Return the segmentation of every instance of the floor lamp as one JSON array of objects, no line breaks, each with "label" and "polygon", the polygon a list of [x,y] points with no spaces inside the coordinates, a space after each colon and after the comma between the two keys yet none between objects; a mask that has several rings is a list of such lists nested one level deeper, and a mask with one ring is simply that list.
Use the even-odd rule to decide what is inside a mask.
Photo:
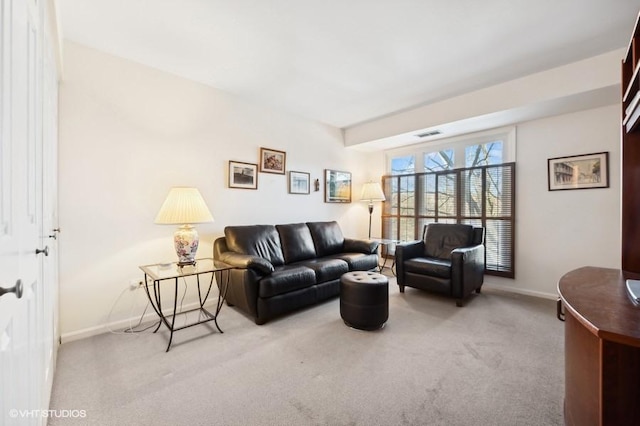
[{"label": "floor lamp", "polygon": [[371,239],[371,228],[373,208],[373,203],[376,202],[385,201],[386,199],[382,189],[380,183],[376,182],[369,182],[365,183],[362,189],[361,200],[362,201],[368,202],[369,218],[369,227],[368,238]]}]

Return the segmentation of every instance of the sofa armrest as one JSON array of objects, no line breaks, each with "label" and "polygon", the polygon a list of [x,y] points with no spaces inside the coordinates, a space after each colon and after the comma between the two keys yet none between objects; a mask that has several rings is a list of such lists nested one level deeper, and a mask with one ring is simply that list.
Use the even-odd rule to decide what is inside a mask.
[{"label": "sofa armrest", "polygon": [[481,244],[475,246],[455,249],[451,252],[452,296],[458,298],[463,298],[481,286],[484,278],[485,258],[485,246]]},{"label": "sofa armrest", "polygon": [[418,257],[424,256],[425,245],[423,241],[412,241],[414,242],[401,243],[396,245],[395,254],[395,260],[397,280],[398,284],[403,285],[404,283],[404,262],[407,260]]},{"label": "sofa armrest", "polygon": [[368,254],[376,254],[378,247],[379,243],[374,241],[368,240],[364,240],[345,238],[344,241],[344,252],[354,252]]},{"label": "sofa armrest", "polygon": [[254,270],[261,275],[269,275],[275,270],[273,265],[268,260],[258,256],[235,253],[236,252],[224,252],[220,254],[219,260],[237,268]]}]

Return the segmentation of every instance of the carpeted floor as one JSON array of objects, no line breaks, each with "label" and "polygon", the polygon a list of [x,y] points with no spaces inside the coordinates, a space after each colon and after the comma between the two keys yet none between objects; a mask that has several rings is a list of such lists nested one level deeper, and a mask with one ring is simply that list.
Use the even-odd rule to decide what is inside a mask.
[{"label": "carpeted floor", "polygon": [[470,299],[463,308],[456,308],[455,301],[409,288],[402,295],[391,278],[389,322],[381,331],[369,332],[350,329],[340,319],[338,298],[258,326],[234,309],[224,305],[219,321],[223,335],[204,325],[175,333],[173,349],[166,354],[167,331],[134,335],[106,334],[61,345],[51,404],[51,410],[84,410],[85,418],[50,418],[49,425],[458,425],[563,425],[562,409],[564,386],[563,346],[563,324],[555,318],[555,302],[487,289]]}]

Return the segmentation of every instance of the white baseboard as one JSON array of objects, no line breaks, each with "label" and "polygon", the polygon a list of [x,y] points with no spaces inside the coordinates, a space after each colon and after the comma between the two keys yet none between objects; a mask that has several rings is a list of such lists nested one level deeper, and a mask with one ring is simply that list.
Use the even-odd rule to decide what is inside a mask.
[{"label": "white baseboard", "polygon": [[[116,330],[121,330],[129,326],[152,321],[157,321],[157,315],[151,307],[144,316],[140,322],[140,315],[133,317],[113,322],[68,333],[62,334],[61,339],[61,343],[65,343],[86,338]],[[523,289],[518,289],[511,286],[502,285],[493,283],[485,282],[482,289],[494,289],[502,291],[536,297],[553,300],[557,299],[558,295],[549,293],[542,292]],[[183,307],[182,311],[186,311],[197,307],[198,303],[194,302]],[[210,308],[215,305],[215,300],[208,303],[204,306]],[[169,315],[172,310],[165,310],[165,315]]]},{"label": "white baseboard", "polygon": [[493,283],[489,283],[485,282],[483,285],[483,289],[494,289],[512,293],[520,294],[530,296],[542,298],[546,299],[555,300],[558,298],[558,294],[554,293],[549,293],[515,288],[511,286],[507,286]]},{"label": "white baseboard", "polygon": [[[83,329],[67,333],[61,334],[61,343],[66,343],[110,332],[114,332],[117,330],[122,330],[128,327],[133,326],[139,323],[142,324],[158,320],[158,316],[151,306],[145,314],[141,322],[141,316],[139,315],[126,319],[116,321],[101,325]],[[200,304],[196,301],[182,307],[182,312],[194,309]],[[212,306],[214,309],[218,297],[205,304],[205,308],[211,310]],[[172,311],[171,308],[163,311],[165,315],[170,315]]]}]

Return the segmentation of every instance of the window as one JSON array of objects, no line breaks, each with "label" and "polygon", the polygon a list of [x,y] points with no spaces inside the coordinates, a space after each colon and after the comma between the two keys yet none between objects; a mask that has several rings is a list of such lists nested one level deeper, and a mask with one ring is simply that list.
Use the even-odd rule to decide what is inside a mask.
[{"label": "window", "polygon": [[413,155],[406,156],[396,157],[391,160],[391,173],[395,175],[400,174],[406,174],[415,172],[415,159]]},{"label": "window", "polygon": [[441,172],[434,172],[395,176],[389,175],[383,177],[383,186],[387,200],[383,206],[382,220],[383,224],[383,238],[398,239],[409,241],[421,239],[424,226],[431,222],[467,224],[485,228],[486,265],[484,270],[489,274],[514,278],[514,255],[513,244],[515,193],[515,162],[498,165],[484,166]]},{"label": "window", "polygon": [[454,149],[446,149],[441,151],[429,152],[424,154],[424,172],[434,172],[444,170],[449,170],[454,168]]},{"label": "window", "polygon": [[471,167],[483,165],[494,165],[503,163],[503,148],[502,150],[503,143],[499,140],[481,144],[466,146],[465,149],[465,167]]},{"label": "window", "polygon": [[[384,238],[407,240],[421,239],[424,226],[431,222],[468,224],[485,227],[486,265],[485,273],[513,278],[515,274],[514,234],[515,224],[515,163],[511,161],[515,154],[515,129],[501,129],[490,133],[441,142],[434,146],[434,142],[399,152],[388,154],[391,174],[383,177],[383,186],[387,200],[383,205],[382,218]],[[416,158],[423,164],[414,164]],[[415,170],[425,170],[419,174]]]}]

